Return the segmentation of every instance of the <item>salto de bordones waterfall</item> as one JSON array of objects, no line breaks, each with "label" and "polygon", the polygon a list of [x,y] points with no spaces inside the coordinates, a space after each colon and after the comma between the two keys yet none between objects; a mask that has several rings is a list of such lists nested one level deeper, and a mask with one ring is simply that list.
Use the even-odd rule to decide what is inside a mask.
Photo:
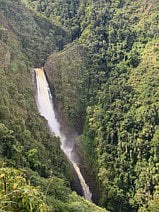
[{"label": "salto de bordones waterfall", "polygon": [[37,103],[38,109],[41,115],[48,121],[48,125],[51,132],[52,133],[56,136],[60,137],[62,151],[64,152],[74,168],[79,179],[83,192],[85,199],[91,201],[92,195],[92,194],[81,173],[78,163],[78,156],[76,152],[74,151],[74,147],[75,143],[69,142],[71,143],[68,142],[66,137],[62,132],[61,134],[60,125],[55,115],[54,105],[53,100],[49,86],[44,72],[43,68],[38,68],[34,69],[36,74],[37,92]]}]

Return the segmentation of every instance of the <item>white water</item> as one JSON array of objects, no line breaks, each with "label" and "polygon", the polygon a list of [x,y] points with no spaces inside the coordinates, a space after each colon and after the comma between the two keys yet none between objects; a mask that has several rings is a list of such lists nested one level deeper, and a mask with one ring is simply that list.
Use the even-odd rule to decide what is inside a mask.
[{"label": "white water", "polygon": [[61,148],[66,155],[69,160],[72,164],[77,174],[81,184],[85,199],[91,201],[92,195],[87,184],[86,183],[81,173],[80,169],[78,165],[78,160],[79,162],[78,156],[74,150],[74,143],[70,142],[71,143],[68,142],[66,136],[61,133],[60,129],[60,125],[56,118],[54,109],[53,102],[51,94],[43,69],[39,68],[38,68],[36,69],[35,69],[37,85],[37,104],[40,114],[45,117],[45,118],[48,122],[48,126],[49,126],[51,132],[55,134],[56,136],[60,137],[61,144]]}]

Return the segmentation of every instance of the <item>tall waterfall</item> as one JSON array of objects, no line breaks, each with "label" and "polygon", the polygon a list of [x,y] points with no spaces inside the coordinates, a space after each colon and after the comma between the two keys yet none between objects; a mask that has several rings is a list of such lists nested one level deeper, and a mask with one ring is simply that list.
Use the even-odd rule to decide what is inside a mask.
[{"label": "tall waterfall", "polygon": [[60,130],[60,125],[57,119],[56,118],[53,103],[53,101],[49,86],[47,82],[45,74],[43,69],[42,68],[39,68],[35,69],[37,85],[37,104],[40,114],[45,117],[45,118],[48,122],[48,126],[49,126],[51,132],[57,136],[60,137],[61,144],[61,148],[67,157],[68,159],[72,164],[76,172],[80,182],[83,192],[84,196],[87,200],[91,201],[92,195],[87,184],[86,184],[85,180],[82,175],[78,164],[79,159],[77,154],[74,150],[74,143],[70,142],[68,142],[66,137]]}]

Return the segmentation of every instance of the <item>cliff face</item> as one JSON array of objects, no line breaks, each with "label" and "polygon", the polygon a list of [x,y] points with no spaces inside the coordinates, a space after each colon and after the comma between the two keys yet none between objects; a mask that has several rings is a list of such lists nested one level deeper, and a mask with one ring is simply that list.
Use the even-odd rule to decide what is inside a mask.
[{"label": "cliff face", "polygon": [[67,48],[63,52],[56,53],[50,56],[45,64],[45,70],[50,82],[50,84],[54,90],[55,97],[58,113],[60,114],[60,118],[63,123],[67,124],[69,128],[71,128],[81,133],[83,127],[85,116],[85,110],[87,103],[87,93],[89,80],[88,76],[87,63],[87,59],[88,51],[86,47],[82,45],[77,45]]}]

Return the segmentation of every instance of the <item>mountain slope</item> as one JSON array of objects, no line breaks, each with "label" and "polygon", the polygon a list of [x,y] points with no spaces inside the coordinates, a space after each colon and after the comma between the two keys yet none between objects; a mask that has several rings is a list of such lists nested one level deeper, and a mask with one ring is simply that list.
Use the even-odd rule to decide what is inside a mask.
[{"label": "mountain slope", "polygon": [[65,31],[61,28],[55,25],[45,18],[40,16],[36,14],[31,10],[25,7],[20,1],[16,0],[13,5],[12,1],[5,1],[1,0],[1,7],[0,5],[1,13],[1,24],[6,30],[2,29],[2,34],[6,33],[2,36],[6,38],[7,35],[7,30],[14,35],[18,40],[20,47],[27,57],[32,62],[36,65],[42,64],[50,53],[57,50],[62,49],[64,44],[69,41],[69,37]]},{"label": "mountain slope", "polygon": [[[68,16],[68,10],[61,12],[57,18],[63,23],[64,17],[67,17],[64,23],[68,28],[72,28],[72,18],[76,27],[79,28],[78,35],[79,39],[74,42],[73,46],[66,48],[62,54],[55,54],[49,58],[45,68],[55,88],[55,94],[57,94],[57,99],[62,105],[62,109],[64,116],[69,123],[77,129],[82,128],[77,121],[80,116],[85,122],[83,140],[83,145],[86,152],[88,162],[97,175],[101,193],[101,204],[113,211],[139,211],[146,210],[150,211],[157,210],[158,206],[158,187],[159,183],[158,176],[158,123],[159,125],[158,112],[159,108],[158,101],[158,87],[159,51],[158,47],[159,39],[159,20],[158,11],[159,5],[158,1],[104,1],[85,1],[85,5],[83,11],[83,16],[80,17],[80,25],[78,22],[78,9],[83,6],[83,1],[79,1],[74,9],[72,0],[71,3],[66,0],[67,8],[70,4],[74,10],[73,16]],[[39,12],[46,13],[47,9],[47,3],[43,3],[44,8]],[[81,49],[83,45],[86,50],[81,54],[74,49]],[[50,12],[50,17],[57,14],[54,10]],[[40,8],[42,4],[40,1],[35,1]],[[63,94],[66,89],[67,91],[63,99]],[[56,1],[57,4],[63,4],[59,1]],[[51,7],[56,5],[50,3]],[[78,68],[81,63],[81,70]],[[85,112],[87,109],[87,116]]]},{"label": "mountain slope", "polygon": [[36,105],[34,97],[35,93],[35,89],[33,85],[34,75],[32,68],[43,64],[48,55],[53,52],[63,48],[63,45],[71,39],[62,28],[57,26],[28,8],[18,0],[14,1],[10,0],[0,0],[0,92],[0,186],[0,209],[13,211],[17,210],[22,211],[29,211],[33,210],[40,211],[80,211],[84,208],[88,211],[104,211],[104,210],[88,202],[71,191],[70,184],[72,177],[70,174],[70,168],[64,155],[60,148],[60,143],[59,139],[50,134],[46,121],[41,117],[37,111]]},{"label": "mountain slope", "polygon": [[[65,182],[69,180],[69,174],[65,174],[68,169],[63,155],[59,149],[59,141],[48,134],[44,121],[36,113],[32,96],[31,81],[28,70],[31,65],[43,64],[48,55],[54,51],[63,50],[50,56],[45,64],[45,69],[50,82],[54,90],[57,104],[62,119],[72,128],[76,129],[81,136],[85,158],[88,167],[95,176],[98,182],[100,193],[100,204],[112,211],[158,211],[159,181],[158,173],[159,155],[159,119],[158,114],[159,108],[158,77],[159,63],[159,18],[158,14],[159,6],[158,0],[137,0],[133,1],[127,0],[108,1],[100,0],[96,1],[70,0],[43,1],[37,0],[33,1],[27,0],[23,1],[32,9],[25,8],[18,0],[13,6],[12,1],[1,0],[1,38],[0,49],[2,103],[0,108],[1,126],[1,154],[4,160],[10,165],[24,167],[37,171],[41,176],[48,178],[53,170],[53,181],[57,178],[58,184],[66,194],[63,199],[62,194],[55,194],[54,198],[48,196],[48,202],[58,210],[77,210],[77,205],[69,202],[75,199],[71,196],[68,200],[68,191],[63,180],[57,177],[68,178]],[[45,180],[33,173],[33,179],[34,185],[43,185],[44,191],[47,186]],[[63,49],[63,45],[71,41],[74,41]],[[81,203],[84,211],[90,210]],[[53,190],[56,190],[56,186],[53,182]],[[50,145],[49,139],[54,140]],[[46,163],[50,157],[49,165]],[[84,201],[77,198],[78,202]]]}]

